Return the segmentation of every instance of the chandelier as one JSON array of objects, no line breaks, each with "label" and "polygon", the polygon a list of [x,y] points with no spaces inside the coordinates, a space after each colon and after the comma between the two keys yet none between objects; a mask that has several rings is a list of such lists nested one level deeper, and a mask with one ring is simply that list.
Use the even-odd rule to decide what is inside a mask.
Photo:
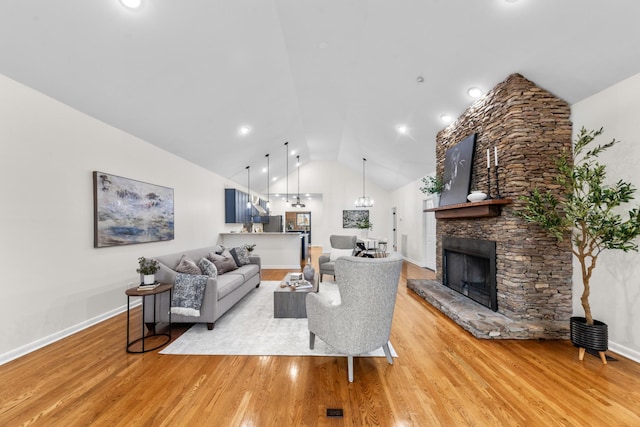
[{"label": "chandelier", "polygon": [[369,198],[370,197],[366,197],[365,188],[365,168],[366,158],[363,158],[363,191],[362,196],[355,200],[355,207],[358,208],[366,208],[373,207],[374,203],[374,200]]}]

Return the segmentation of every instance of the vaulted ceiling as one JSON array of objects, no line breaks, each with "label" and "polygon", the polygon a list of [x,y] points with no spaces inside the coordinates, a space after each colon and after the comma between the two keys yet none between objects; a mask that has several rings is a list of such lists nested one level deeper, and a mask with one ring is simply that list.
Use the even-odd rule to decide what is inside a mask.
[{"label": "vaulted ceiling", "polygon": [[[447,125],[440,118],[444,113],[457,118],[473,101],[466,92],[471,86],[486,91],[516,71],[572,104],[640,71],[638,0],[391,0],[144,0],[140,10],[127,9],[117,0],[7,0],[0,2],[0,72],[81,111],[245,186],[247,165],[260,171],[266,164],[265,154],[270,154],[271,176],[285,175],[285,140],[302,161],[336,161],[360,173],[363,156],[367,158],[367,178],[391,191],[433,171],[435,134]],[[238,132],[243,125],[251,129],[245,136]],[[397,130],[402,124],[408,129],[404,135]],[[255,190],[264,191],[256,181]]]}]

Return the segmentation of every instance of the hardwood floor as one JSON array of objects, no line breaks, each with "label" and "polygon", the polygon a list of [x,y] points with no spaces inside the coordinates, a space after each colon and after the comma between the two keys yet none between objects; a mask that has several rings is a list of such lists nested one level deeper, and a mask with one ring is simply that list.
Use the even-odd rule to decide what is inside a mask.
[{"label": "hardwood floor", "polygon": [[[354,426],[640,426],[640,364],[615,355],[618,360],[603,366],[598,358],[587,355],[582,363],[578,361],[577,352],[568,341],[487,341],[474,338],[406,288],[406,278],[431,278],[430,271],[405,263],[398,294],[391,340],[399,355],[392,366],[383,358],[355,358],[355,383],[347,383],[347,357],[171,356],[152,352],[140,355],[125,353],[126,314],[120,315],[0,367],[0,425],[87,426],[173,426],[190,425],[241,426],[345,425]],[[263,280],[281,280],[285,270],[264,270]],[[326,418],[326,408],[343,408],[344,418]],[[177,336],[188,328],[180,325],[173,332]],[[317,263],[318,251],[314,249],[311,256]]]}]

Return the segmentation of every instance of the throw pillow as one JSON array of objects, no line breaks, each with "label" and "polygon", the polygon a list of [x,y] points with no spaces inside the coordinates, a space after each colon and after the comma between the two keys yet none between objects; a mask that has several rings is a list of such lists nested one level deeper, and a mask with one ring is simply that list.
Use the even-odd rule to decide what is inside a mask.
[{"label": "throw pillow", "polygon": [[340,249],[332,248],[330,254],[330,261],[334,261],[338,258],[344,256],[351,256],[353,253],[353,249]]},{"label": "throw pillow", "polygon": [[193,260],[189,259],[186,255],[182,255],[179,264],[176,266],[175,271],[186,274],[202,275],[202,271],[200,269]]},{"label": "throw pillow", "polygon": [[238,268],[233,258],[215,254],[211,254],[214,258],[212,261],[217,269],[219,275],[227,272],[232,271]]},{"label": "throw pillow", "polygon": [[230,252],[237,266],[240,267],[244,265],[250,264],[249,256],[247,251],[246,248],[241,247],[231,248]]},{"label": "throw pillow", "polygon": [[217,278],[217,269],[214,263],[211,261],[205,258],[201,258],[197,264],[200,269],[201,269],[202,273],[214,279]]},{"label": "throw pillow", "polygon": [[225,249],[226,248],[222,245],[216,245],[214,248],[214,253],[218,254],[219,255],[223,253]]}]

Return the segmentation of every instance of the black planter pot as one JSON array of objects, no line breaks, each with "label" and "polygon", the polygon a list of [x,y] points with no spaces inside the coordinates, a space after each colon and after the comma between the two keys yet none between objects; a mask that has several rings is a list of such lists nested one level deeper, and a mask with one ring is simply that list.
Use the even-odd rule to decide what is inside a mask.
[{"label": "black planter pot", "polygon": [[570,317],[570,332],[571,342],[580,349],[579,354],[579,360],[583,360],[585,349],[597,351],[603,363],[607,364],[605,352],[608,348],[608,327],[605,323],[595,320],[593,325],[587,325],[585,317]]}]

